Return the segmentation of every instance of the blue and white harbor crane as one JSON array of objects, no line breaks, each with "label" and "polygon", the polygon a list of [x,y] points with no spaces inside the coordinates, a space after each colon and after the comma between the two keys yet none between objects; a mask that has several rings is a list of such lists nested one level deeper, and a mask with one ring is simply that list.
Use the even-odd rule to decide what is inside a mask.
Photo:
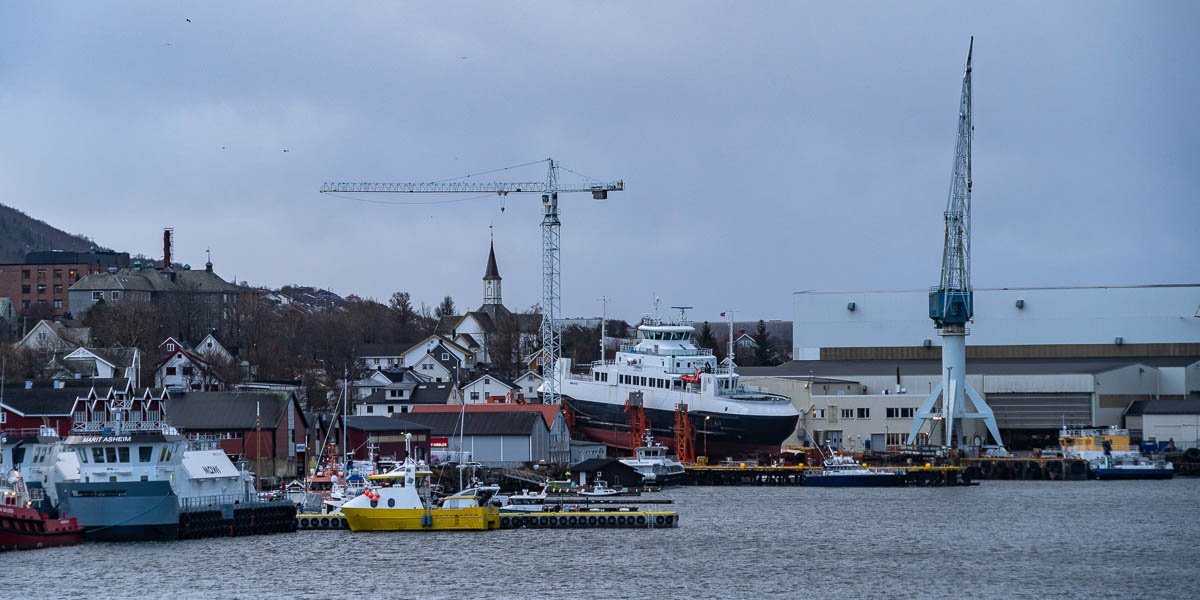
[{"label": "blue and white harbor crane", "polygon": [[[944,216],[945,222],[944,246],[940,284],[929,292],[929,314],[942,340],[941,346],[942,364],[941,381],[919,407],[910,430],[907,443],[913,445],[922,427],[928,423],[932,434],[936,433],[939,423],[945,427],[941,445],[951,448],[962,446],[963,420],[970,419],[982,420],[998,446],[1003,447],[994,415],[980,394],[966,380],[966,336],[970,334],[967,324],[973,320],[973,293],[970,270],[971,234],[972,150],[972,66],[973,40],[972,36],[962,86],[952,178]],[[973,411],[968,409],[968,397]]]}]

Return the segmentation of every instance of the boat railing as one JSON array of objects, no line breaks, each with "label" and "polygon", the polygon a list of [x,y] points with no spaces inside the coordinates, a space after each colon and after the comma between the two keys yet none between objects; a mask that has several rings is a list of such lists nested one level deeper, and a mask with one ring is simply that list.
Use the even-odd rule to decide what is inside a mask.
[{"label": "boat railing", "polygon": [[183,497],[179,498],[179,510],[182,512],[190,512],[210,510],[214,508],[251,502],[255,500],[255,495],[251,494],[223,494],[218,495],[191,497]]},{"label": "boat railing", "polygon": [[58,437],[57,430],[52,427],[44,426],[29,428],[7,428],[0,431],[4,436],[19,437]]}]

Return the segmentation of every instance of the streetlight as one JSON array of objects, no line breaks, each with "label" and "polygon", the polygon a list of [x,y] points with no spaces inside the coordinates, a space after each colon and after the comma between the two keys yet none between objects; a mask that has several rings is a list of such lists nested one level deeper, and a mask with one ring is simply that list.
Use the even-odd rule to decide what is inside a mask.
[{"label": "streetlight", "polygon": [[704,421],[704,454],[706,458],[707,463],[707,423],[711,417],[711,415],[706,415]]}]

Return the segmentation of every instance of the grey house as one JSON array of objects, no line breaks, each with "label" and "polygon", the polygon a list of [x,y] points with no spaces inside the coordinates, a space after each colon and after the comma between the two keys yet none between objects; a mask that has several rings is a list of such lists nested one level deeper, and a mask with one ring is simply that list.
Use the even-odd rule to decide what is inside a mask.
[{"label": "grey house", "polygon": [[477,462],[487,467],[517,467],[550,459],[550,432],[541,414],[537,412],[493,412],[460,414],[456,412],[403,413],[403,420],[431,427],[431,454],[440,460],[461,458],[465,461]]}]

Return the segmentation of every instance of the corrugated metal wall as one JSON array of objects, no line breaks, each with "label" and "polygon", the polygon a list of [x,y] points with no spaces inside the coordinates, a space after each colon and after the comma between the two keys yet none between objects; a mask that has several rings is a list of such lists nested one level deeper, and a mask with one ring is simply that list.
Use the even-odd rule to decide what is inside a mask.
[{"label": "corrugated metal wall", "polygon": [[1064,422],[1068,426],[1090,424],[1092,420],[1091,402],[1093,397],[1089,394],[1069,393],[1000,393],[987,395],[986,400],[990,408],[994,411],[998,427],[1002,429],[1058,429]]}]

